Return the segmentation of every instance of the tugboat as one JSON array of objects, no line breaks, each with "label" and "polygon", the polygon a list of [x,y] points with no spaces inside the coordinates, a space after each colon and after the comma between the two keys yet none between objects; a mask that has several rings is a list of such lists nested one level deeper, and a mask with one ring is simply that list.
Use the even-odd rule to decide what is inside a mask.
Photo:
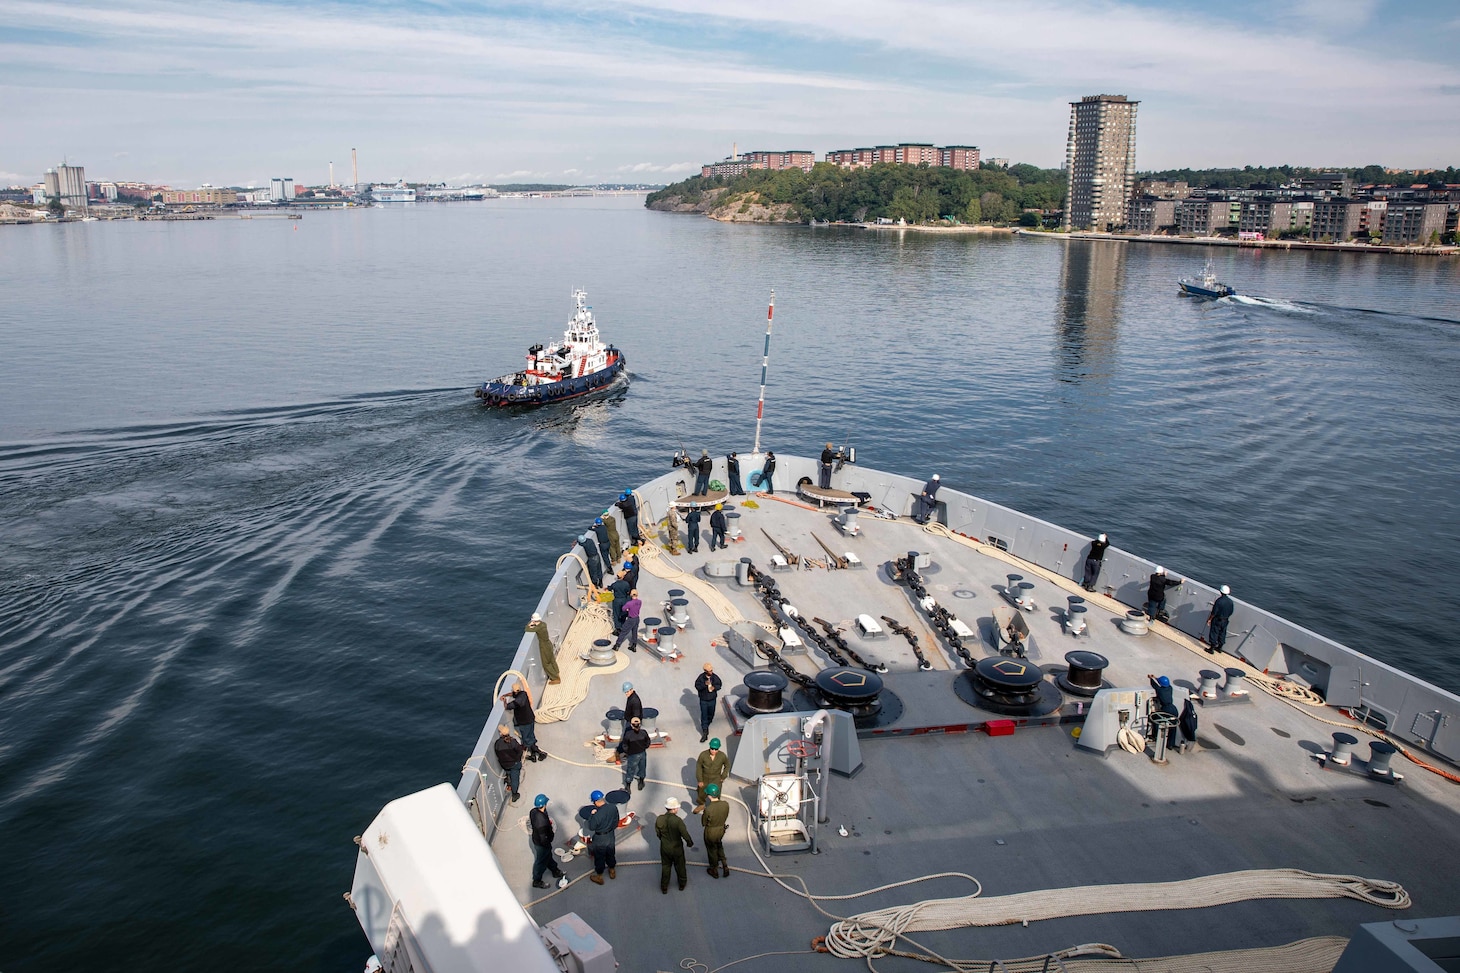
[{"label": "tugboat", "polygon": [[606,389],[627,373],[625,356],[615,347],[602,343],[584,290],[574,289],[575,310],[561,341],[546,345],[534,344],[527,351],[525,369],[485,383],[473,392],[485,405],[498,407],[535,406],[576,398]]},{"label": "tugboat", "polygon": [[1208,260],[1200,277],[1189,277],[1180,279],[1178,283],[1182,293],[1191,296],[1212,299],[1218,299],[1236,294],[1235,289],[1217,280],[1210,260]]}]

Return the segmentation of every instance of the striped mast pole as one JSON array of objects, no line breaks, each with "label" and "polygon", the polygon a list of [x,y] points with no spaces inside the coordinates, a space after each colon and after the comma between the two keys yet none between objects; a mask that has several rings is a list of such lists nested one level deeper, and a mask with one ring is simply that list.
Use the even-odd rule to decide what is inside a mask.
[{"label": "striped mast pole", "polygon": [[772,290],[768,309],[759,397],[757,407],[757,413],[755,437],[752,456],[758,456],[760,452],[760,439],[768,368],[769,350],[773,322],[774,302],[774,290]]}]

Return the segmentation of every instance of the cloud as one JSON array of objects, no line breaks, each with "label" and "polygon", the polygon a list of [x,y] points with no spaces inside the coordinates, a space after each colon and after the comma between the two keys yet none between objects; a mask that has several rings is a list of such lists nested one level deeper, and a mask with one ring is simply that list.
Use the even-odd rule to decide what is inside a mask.
[{"label": "cloud", "polygon": [[493,181],[505,181],[516,180],[526,178],[539,179],[543,179],[547,177],[548,173],[529,170],[517,170],[507,173],[500,173],[492,177]]},{"label": "cloud", "polygon": [[13,184],[24,183],[27,185],[33,184],[35,180],[18,173],[0,171],[0,182],[4,182]]},{"label": "cloud", "polygon": [[619,166],[615,171],[622,173],[668,173],[698,170],[701,163],[679,162],[664,164],[658,164],[647,162]]}]

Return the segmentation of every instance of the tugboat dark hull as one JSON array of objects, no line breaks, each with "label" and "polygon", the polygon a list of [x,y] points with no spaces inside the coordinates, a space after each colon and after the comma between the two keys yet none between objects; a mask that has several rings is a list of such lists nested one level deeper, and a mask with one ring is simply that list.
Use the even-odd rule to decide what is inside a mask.
[{"label": "tugboat dark hull", "polygon": [[611,364],[591,374],[551,383],[526,386],[500,380],[485,383],[474,391],[474,396],[482,400],[483,405],[494,407],[533,407],[580,398],[606,390],[627,375],[625,358],[621,352]]}]

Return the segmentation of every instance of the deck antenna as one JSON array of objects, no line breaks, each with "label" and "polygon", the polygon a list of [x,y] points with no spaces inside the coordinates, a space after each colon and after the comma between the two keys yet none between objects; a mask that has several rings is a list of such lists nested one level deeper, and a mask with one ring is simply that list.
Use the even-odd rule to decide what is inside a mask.
[{"label": "deck antenna", "polygon": [[768,309],[763,358],[760,391],[757,409],[757,417],[755,437],[752,456],[760,456],[760,439],[767,374],[768,369],[769,349],[773,322],[774,302],[774,290],[772,289]]}]

